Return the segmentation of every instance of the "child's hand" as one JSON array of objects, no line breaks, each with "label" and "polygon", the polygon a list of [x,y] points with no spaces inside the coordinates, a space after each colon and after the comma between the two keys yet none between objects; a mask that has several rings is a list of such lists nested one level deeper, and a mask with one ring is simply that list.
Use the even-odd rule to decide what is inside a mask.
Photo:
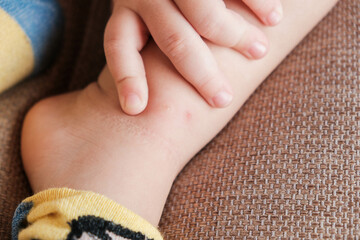
[{"label": "child's hand", "polygon": [[[201,37],[205,38],[219,45],[233,48],[249,58],[256,59],[263,57],[267,51],[267,37],[258,29],[249,23],[236,13],[226,8],[224,0],[114,0],[114,9],[106,29],[104,42],[107,61],[111,72],[116,82],[121,107],[127,114],[134,115],[143,111],[147,105],[148,91],[145,70],[139,51],[145,46],[150,32],[160,49],[164,52],[184,78],[189,81],[212,107],[225,107],[232,101],[232,90],[226,78],[219,68],[209,49]],[[280,0],[242,0],[247,5],[265,25],[276,25],[282,19],[282,8]]]}]

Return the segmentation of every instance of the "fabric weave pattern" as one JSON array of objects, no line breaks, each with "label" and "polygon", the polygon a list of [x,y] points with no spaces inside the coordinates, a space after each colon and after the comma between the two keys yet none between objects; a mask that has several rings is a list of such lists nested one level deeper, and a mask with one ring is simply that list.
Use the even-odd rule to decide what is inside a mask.
[{"label": "fabric weave pattern", "polygon": [[199,154],[195,157],[181,173],[174,185],[167,202],[160,225],[166,239],[358,239],[360,235],[360,48],[360,1],[340,1],[332,11],[288,57],[256,91],[225,129]]}]

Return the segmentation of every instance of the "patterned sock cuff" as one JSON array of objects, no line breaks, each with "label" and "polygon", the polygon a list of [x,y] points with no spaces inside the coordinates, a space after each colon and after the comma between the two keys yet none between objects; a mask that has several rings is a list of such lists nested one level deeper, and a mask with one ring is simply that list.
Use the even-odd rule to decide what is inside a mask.
[{"label": "patterned sock cuff", "polygon": [[141,217],[115,202],[101,195],[92,192],[80,191],[64,188],[46,190],[24,200],[18,207],[14,215],[12,226],[12,239],[77,239],[89,237],[89,239],[112,239],[125,240],[129,239],[144,240],[161,240],[162,237],[158,229]]}]

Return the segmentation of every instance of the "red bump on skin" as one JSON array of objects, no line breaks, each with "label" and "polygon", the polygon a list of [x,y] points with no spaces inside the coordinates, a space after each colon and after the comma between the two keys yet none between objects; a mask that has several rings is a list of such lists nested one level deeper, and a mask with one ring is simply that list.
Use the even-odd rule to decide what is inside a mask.
[{"label": "red bump on skin", "polygon": [[186,122],[188,122],[192,120],[192,113],[189,111],[185,111],[185,118]]}]

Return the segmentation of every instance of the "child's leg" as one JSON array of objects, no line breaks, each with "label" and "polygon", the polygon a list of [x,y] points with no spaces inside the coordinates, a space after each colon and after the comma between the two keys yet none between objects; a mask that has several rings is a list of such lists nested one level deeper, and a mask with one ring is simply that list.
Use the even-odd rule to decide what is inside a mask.
[{"label": "child's leg", "polygon": [[[286,15],[283,22],[277,27],[265,29],[271,42],[271,49],[267,57],[258,61],[249,61],[232,50],[221,48],[211,45],[212,50],[222,68],[231,80],[236,94],[233,105],[225,109],[212,109],[204,101],[181,77],[154,44],[150,44],[143,52],[150,88],[150,99],[148,108],[144,113],[136,117],[127,116],[120,111],[113,82],[106,68],[101,75],[98,82],[90,85],[84,90],[48,99],[35,106],[26,118],[23,134],[22,145],[24,165],[31,184],[35,192],[52,187],[67,187],[98,192],[131,209],[155,225],[158,223],[167,195],[174,179],[178,173],[191,157],[205,145],[229,120],[258,85],[334,4],[335,0],[312,1],[298,1],[284,2],[284,11]],[[232,7],[240,11],[245,11],[240,7],[233,1]]]}]

